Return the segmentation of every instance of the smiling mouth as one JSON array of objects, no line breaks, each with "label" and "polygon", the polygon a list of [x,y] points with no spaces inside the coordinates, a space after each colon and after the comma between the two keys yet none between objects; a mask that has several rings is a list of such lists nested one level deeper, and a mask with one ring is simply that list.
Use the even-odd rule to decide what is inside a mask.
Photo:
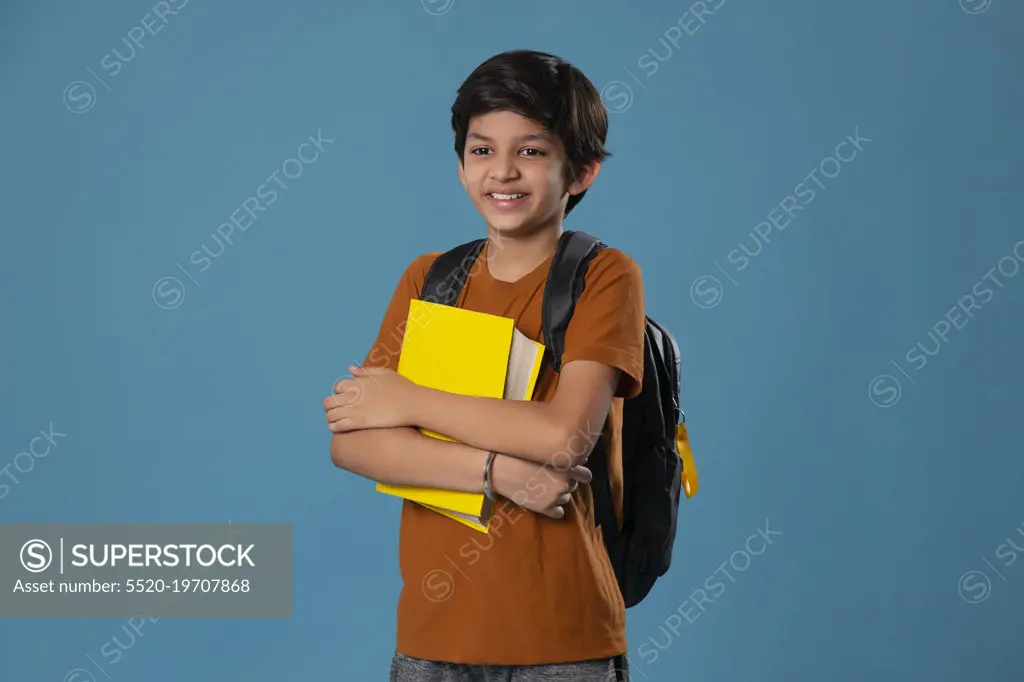
[{"label": "smiling mouth", "polygon": [[515,211],[525,206],[530,196],[528,193],[514,192],[509,193],[491,192],[486,195],[487,201],[493,209],[500,211]]},{"label": "smiling mouth", "polygon": [[493,192],[486,195],[489,197],[501,201],[512,201],[518,199],[524,198],[529,195],[526,193],[501,193]]}]

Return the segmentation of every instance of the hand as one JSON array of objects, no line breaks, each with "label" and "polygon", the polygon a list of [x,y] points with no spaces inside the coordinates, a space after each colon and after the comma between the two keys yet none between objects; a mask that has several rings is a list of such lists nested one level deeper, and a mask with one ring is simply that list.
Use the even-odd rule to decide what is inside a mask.
[{"label": "hand", "polygon": [[565,515],[565,506],[571,502],[572,494],[577,488],[580,482],[588,484],[592,481],[592,472],[585,466],[586,460],[568,469],[534,463],[513,457],[499,454],[493,462],[494,489],[496,493],[509,499],[522,508],[556,519],[562,519]]},{"label": "hand", "polygon": [[361,429],[410,426],[410,409],[417,397],[416,393],[420,387],[389,368],[366,368],[353,366],[348,369],[353,376],[335,383],[334,394],[324,399],[323,404],[329,429],[333,432],[343,432]]}]

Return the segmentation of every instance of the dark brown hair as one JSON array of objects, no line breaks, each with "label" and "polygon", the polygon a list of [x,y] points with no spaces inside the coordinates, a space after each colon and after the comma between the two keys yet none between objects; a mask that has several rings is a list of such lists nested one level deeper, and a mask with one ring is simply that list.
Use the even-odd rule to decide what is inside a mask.
[{"label": "dark brown hair", "polygon": [[[454,146],[461,163],[464,159],[466,138],[471,117],[495,111],[511,111],[536,121],[560,138],[565,148],[568,164],[566,179],[572,182],[585,165],[603,160],[611,155],[604,147],[608,126],[608,116],[599,92],[592,83],[580,70],[555,55],[535,51],[517,50],[498,54],[479,65],[460,86],[452,110],[451,124],[455,137]],[[567,199],[566,216],[585,195],[584,191]]]}]

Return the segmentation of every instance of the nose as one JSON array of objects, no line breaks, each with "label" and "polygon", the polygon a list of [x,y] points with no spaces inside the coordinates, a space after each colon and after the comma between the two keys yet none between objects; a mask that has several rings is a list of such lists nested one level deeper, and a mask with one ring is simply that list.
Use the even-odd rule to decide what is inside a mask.
[{"label": "nose", "polygon": [[519,176],[517,163],[519,157],[514,154],[502,153],[504,154],[495,154],[494,159],[491,165],[491,175],[493,179],[500,182],[504,182],[515,179]]}]

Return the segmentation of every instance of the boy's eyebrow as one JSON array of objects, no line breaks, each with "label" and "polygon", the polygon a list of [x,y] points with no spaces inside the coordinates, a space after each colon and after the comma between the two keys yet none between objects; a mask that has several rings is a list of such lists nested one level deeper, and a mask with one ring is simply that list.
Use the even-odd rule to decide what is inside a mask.
[{"label": "boy's eyebrow", "polygon": [[[517,138],[517,142],[527,142],[534,141],[551,142],[548,135],[536,133],[530,133]],[[482,134],[474,132],[467,133],[467,139],[474,139],[490,143],[494,143],[493,139]]]}]

